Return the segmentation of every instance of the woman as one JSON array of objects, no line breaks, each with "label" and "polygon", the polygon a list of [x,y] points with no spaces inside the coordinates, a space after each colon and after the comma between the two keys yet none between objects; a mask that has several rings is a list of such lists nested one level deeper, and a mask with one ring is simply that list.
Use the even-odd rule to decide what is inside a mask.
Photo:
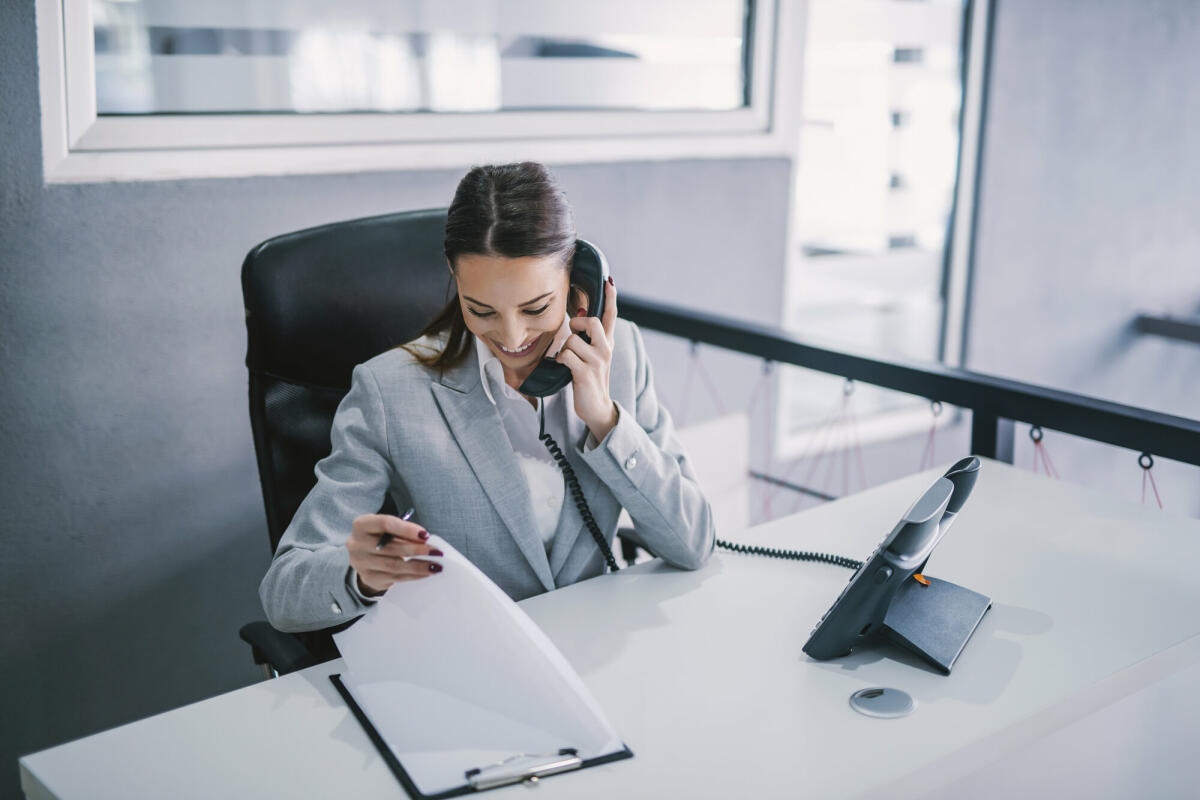
[{"label": "woman", "polygon": [[[705,562],[715,541],[711,512],[674,433],[670,416],[657,401],[649,363],[637,327],[616,317],[616,290],[610,278],[602,318],[582,316],[586,303],[568,284],[576,237],[571,209],[549,171],[537,163],[473,168],[461,181],[448,212],[444,253],[457,285],[457,295],[415,341],[358,365],[333,421],[331,454],[316,465],[317,481],[284,534],[259,591],[269,619],[280,630],[299,631],[333,626],[360,614],[394,583],[437,576],[441,553],[427,543],[430,530],[454,546],[516,600],[603,573],[607,560],[596,538],[611,546],[622,506],[629,511],[639,540],[668,563],[693,570]],[[547,352],[571,370],[572,383],[545,399],[526,397],[516,390]],[[414,509],[410,520],[377,513],[387,493],[399,509]],[[566,480],[542,433],[558,445],[574,477]]]}]

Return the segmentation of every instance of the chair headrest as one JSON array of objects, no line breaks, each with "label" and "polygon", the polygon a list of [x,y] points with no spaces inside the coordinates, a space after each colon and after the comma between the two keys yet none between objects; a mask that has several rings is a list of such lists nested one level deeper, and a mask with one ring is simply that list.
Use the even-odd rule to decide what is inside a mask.
[{"label": "chair headrest", "polygon": [[354,366],[396,345],[414,339],[454,292],[443,254],[446,209],[431,209],[349,220],[270,238],[249,251],[242,266],[242,282],[248,332],[247,367],[252,371],[271,374],[291,382],[347,390]]}]

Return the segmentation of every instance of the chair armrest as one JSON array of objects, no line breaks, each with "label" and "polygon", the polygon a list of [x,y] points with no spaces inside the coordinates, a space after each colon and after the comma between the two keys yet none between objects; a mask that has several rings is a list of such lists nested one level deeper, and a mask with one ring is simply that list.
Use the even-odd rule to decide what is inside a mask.
[{"label": "chair armrest", "polygon": [[621,556],[627,566],[633,566],[637,559],[639,547],[645,550],[653,557],[656,557],[654,553],[640,541],[636,534],[635,529],[628,527],[619,527],[617,533],[617,538],[620,544]]},{"label": "chair armrest", "polygon": [[297,637],[291,634],[278,631],[265,621],[255,621],[242,626],[239,632],[240,637],[252,647],[252,653],[256,664],[265,665],[273,669],[279,676],[320,663]]}]

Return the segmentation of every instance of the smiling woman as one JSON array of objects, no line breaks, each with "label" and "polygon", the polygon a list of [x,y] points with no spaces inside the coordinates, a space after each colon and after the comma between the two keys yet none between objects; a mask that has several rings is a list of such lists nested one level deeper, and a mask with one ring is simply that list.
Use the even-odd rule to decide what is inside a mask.
[{"label": "smiling woman", "polygon": [[[316,465],[317,481],[284,534],[259,592],[269,618],[278,629],[295,631],[329,627],[357,616],[394,584],[437,575],[441,553],[427,545],[430,530],[444,538],[516,600],[616,569],[611,547],[622,508],[629,512],[639,542],[670,565],[695,569],[705,562],[715,542],[712,513],[674,431],[671,416],[658,402],[640,333],[632,323],[617,319],[617,292],[612,279],[601,285],[605,300],[599,317],[578,315],[588,301],[569,281],[577,246],[573,214],[561,189],[545,166],[527,162],[474,168],[461,181],[447,215],[445,256],[459,292],[415,340],[359,365],[333,421],[331,454]],[[519,388],[543,358],[552,358],[570,371],[571,382],[544,397],[525,396]],[[398,508],[416,509],[408,520],[377,513],[387,495]]]}]

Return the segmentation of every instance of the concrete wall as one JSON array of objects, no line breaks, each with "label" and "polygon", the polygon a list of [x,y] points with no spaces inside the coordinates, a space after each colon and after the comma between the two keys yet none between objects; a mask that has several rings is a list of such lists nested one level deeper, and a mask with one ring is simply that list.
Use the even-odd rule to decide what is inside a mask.
[{"label": "concrete wall", "polygon": [[[1191,418],[1200,418],[1200,347],[1135,334],[1130,323],[1139,310],[1200,314],[1200,147],[1200,4],[1183,0],[998,0],[977,241],[978,249],[969,334],[968,367]],[[1142,477],[1134,452],[1069,439],[1050,431],[1044,441],[1064,478],[1090,484],[1137,501]],[[1200,469],[1161,463],[1155,468],[1165,507],[1176,513],[1200,515]],[[1033,458],[1027,437],[1019,430],[1017,463],[1027,467]]]},{"label": "concrete wall", "polygon": [[[262,616],[255,590],[269,558],[261,498],[248,421],[240,263],[248,248],[271,235],[334,220],[449,203],[459,171],[64,186],[42,183],[33,3],[0,3],[0,376],[0,508],[4,509],[0,585],[4,645],[0,650],[0,796],[17,794],[16,756],[244,685],[260,677],[236,631],[240,624]],[[605,248],[620,290],[663,297],[690,305],[778,323],[790,163],[769,159],[555,167],[577,211],[580,230]]]}]

